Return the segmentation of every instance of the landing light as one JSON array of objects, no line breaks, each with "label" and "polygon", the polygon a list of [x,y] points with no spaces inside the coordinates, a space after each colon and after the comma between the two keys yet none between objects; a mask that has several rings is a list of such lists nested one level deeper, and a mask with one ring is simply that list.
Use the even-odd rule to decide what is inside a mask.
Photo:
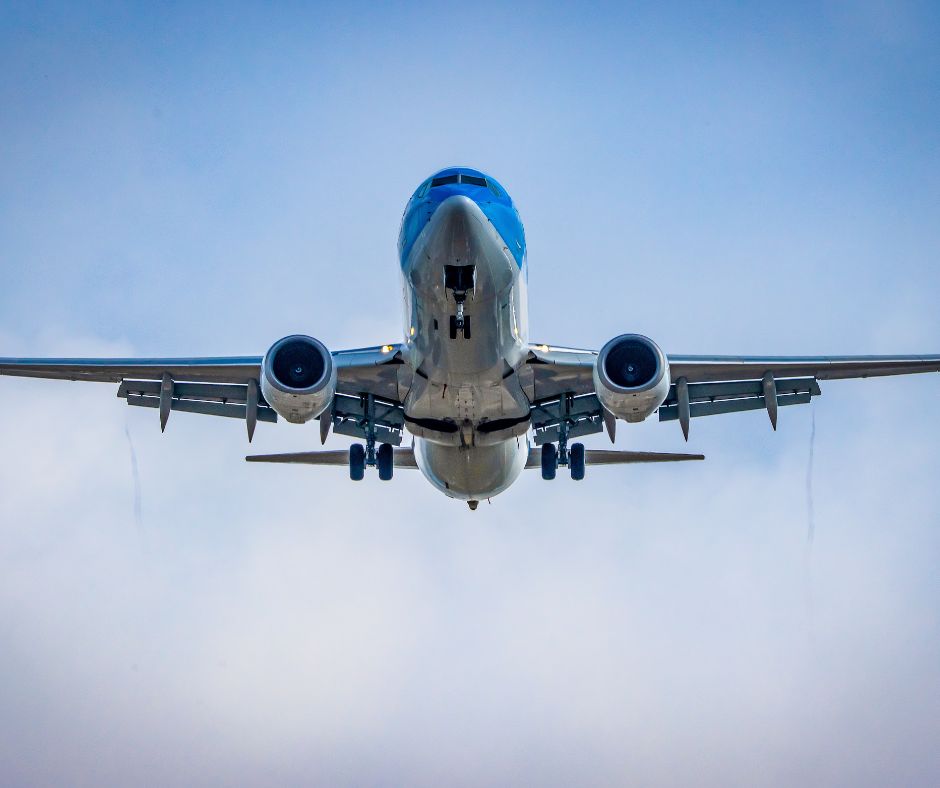
[{"label": "landing light", "polygon": [[384,354],[390,353],[393,349],[393,345],[383,345],[380,351]]}]

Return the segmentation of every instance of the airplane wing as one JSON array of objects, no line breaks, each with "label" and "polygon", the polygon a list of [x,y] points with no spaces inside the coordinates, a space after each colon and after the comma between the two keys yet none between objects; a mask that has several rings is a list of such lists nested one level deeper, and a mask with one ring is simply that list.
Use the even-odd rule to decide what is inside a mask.
[{"label": "airplane wing", "polygon": [[145,380],[160,380],[166,372],[179,381],[246,384],[249,379],[258,379],[262,356],[240,357],[202,358],[75,358],[67,359],[45,358],[0,358],[0,375],[22,377],[119,383],[126,379]]},{"label": "airplane wing", "polygon": [[924,356],[913,355],[891,356],[842,356],[794,357],[703,356],[690,356],[668,355],[673,383],[684,376],[690,383],[739,380],[760,380],[768,371],[776,378],[813,377],[818,380],[861,378],[935,372],[940,371],[940,355]]},{"label": "airplane wing", "polygon": [[[821,356],[791,357],[667,355],[671,379],[669,394],[658,411],[660,421],[679,420],[687,438],[689,418],[766,408],[775,428],[777,407],[807,403],[822,392],[817,381],[940,372],[940,355],[854,356]],[[526,367],[531,368],[534,411],[551,412],[554,402],[566,394],[574,395],[571,406],[580,434],[600,432],[605,425],[603,408],[596,402],[592,372],[598,352],[544,345],[531,345]],[[608,419],[608,431],[612,433],[612,422]],[[545,419],[549,428],[555,423]],[[548,441],[553,433],[546,431]]]},{"label": "airplane wing", "polygon": [[[0,358],[0,376],[119,383],[118,396],[125,399],[129,405],[160,408],[161,388],[167,379],[172,382],[169,410],[245,419],[250,440],[256,421],[277,422],[277,416],[259,393],[262,356],[162,358]],[[400,443],[403,420],[399,418],[400,404],[398,400],[397,369],[402,362],[400,345],[386,345],[377,347],[339,351],[331,354],[337,370],[337,393],[333,409],[328,412],[334,430],[343,434],[359,435],[361,410],[359,403],[362,394],[370,394],[379,399],[388,424],[378,424],[386,429],[388,441]],[[168,412],[161,414],[161,424],[165,425]],[[330,425],[320,431],[324,439]]]}]

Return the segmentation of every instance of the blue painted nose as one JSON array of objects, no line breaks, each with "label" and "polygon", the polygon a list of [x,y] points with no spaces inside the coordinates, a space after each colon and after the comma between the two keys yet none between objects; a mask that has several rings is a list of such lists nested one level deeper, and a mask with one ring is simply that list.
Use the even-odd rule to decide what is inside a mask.
[{"label": "blue painted nose", "polygon": [[429,224],[429,243],[447,256],[451,264],[460,264],[469,260],[473,253],[474,247],[480,240],[484,232],[487,221],[485,215],[477,203],[467,195],[453,195],[442,201],[432,213]]}]

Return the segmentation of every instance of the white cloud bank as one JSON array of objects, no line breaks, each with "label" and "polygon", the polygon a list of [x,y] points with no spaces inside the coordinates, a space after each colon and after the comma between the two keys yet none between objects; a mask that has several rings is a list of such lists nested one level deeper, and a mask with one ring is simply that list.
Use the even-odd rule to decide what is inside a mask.
[{"label": "white cloud bank", "polygon": [[[113,399],[113,386],[3,380],[1,484],[4,526],[0,560],[0,734],[0,766],[8,784],[457,784],[838,785],[929,784],[940,771],[935,747],[940,672],[935,563],[939,506],[936,447],[899,414],[888,413],[855,435],[835,432],[829,412],[863,420],[879,414],[882,390],[841,388],[820,416],[816,476],[818,533],[810,567],[807,561],[804,474],[808,415],[788,412],[769,467],[720,446],[706,465],[595,472],[576,491],[532,477],[473,515],[402,471],[392,487],[371,480],[355,488],[340,471],[247,466],[241,424],[175,414],[162,440],[153,413],[132,411]],[[135,526],[125,418],[137,445],[143,496],[143,532]],[[723,425],[763,436],[767,425],[746,416]]]}]

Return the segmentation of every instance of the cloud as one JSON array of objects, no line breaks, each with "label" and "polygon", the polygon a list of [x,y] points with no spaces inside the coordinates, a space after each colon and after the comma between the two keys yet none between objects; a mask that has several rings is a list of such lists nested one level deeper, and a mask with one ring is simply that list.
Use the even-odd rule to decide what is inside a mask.
[{"label": "cloud", "polygon": [[[3,380],[4,400],[20,403],[1,423],[8,448],[0,467],[5,515],[0,567],[0,615],[7,645],[0,657],[4,772],[17,784],[61,782],[78,773],[94,784],[120,784],[136,777],[164,783],[334,784],[393,781],[414,784],[590,783],[705,784],[879,784],[899,776],[912,785],[937,772],[926,737],[937,712],[938,669],[933,556],[940,502],[929,484],[936,453],[898,416],[872,421],[862,434],[835,434],[821,418],[817,474],[819,533],[812,564],[813,609],[806,610],[804,451],[781,450],[774,464],[741,467],[731,454],[692,468],[593,473],[574,495],[531,476],[474,515],[401,471],[394,488],[371,480],[354,489],[341,472],[255,468],[240,461],[245,437],[227,422],[176,414],[162,439],[152,413],[132,413],[104,386]],[[144,500],[144,535],[133,524],[133,489],[123,425],[126,416],[138,445]],[[882,462],[882,445],[910,462]],[[788,423],[806,438],[807,421]]]}]

